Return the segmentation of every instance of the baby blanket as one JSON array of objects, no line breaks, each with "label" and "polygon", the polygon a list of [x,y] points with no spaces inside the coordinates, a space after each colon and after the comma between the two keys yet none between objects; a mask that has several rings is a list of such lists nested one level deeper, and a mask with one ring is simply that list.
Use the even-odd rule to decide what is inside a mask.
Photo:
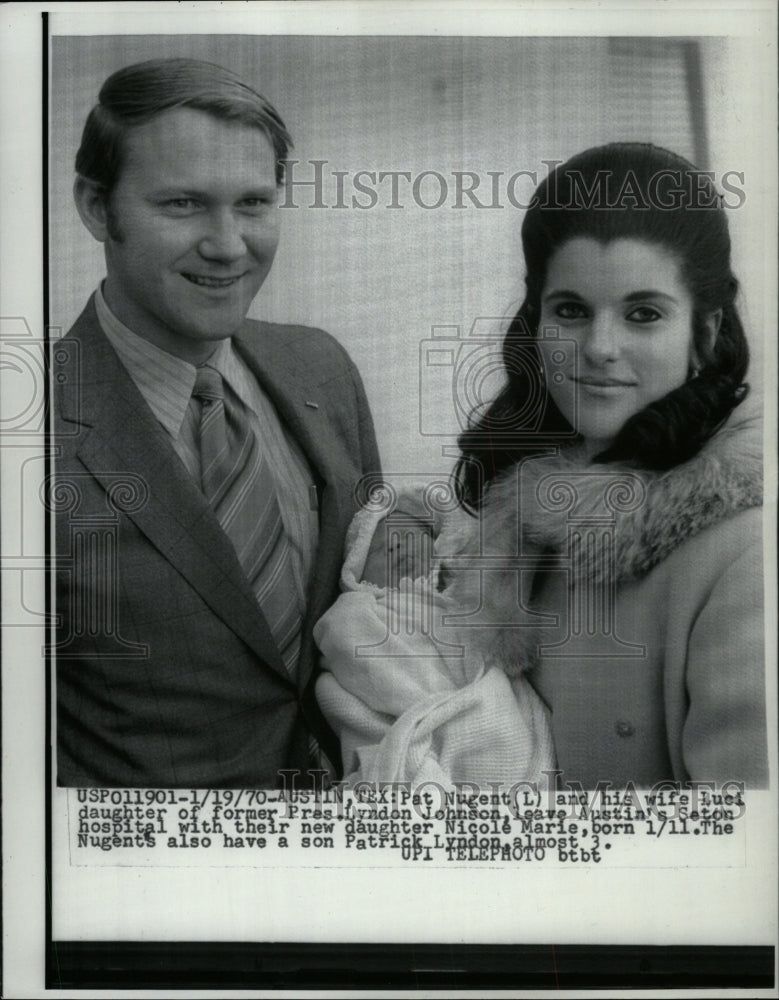
[{"label": "baby blanket", "polygon": [[522,673],[511,677],[484,652],[484,629],[451,619],[461,611],[462,585],[438,589],[437,561],[446,550],[461,545],[471,519],[460,519],[441,531],[436,542],[434,568],[427,576],[401,579],[398,588],[382,587],[359,581],[375,531],[383,529],[383,516],[365,509],[357,515],[350,529],[341,581],[343,593],[315,627],[314,635],[323,655],[324,671],[317,680],[316,695],[326,718],[340,738],[347,781],[436,782],[447,789],[457,782],[471,782],[484,786],[498,781],[508,787],[519,780],[542,780],[541,772],[555,765],[547,710]]}]

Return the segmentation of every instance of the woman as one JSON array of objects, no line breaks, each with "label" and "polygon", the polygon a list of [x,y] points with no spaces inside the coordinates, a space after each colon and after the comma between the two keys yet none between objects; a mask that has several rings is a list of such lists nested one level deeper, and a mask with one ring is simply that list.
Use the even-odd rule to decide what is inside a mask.
[{"label": "woman", "polygon": [[645,144],[613,144],[585,151],[559,167],[540,184],[522,225],[527,294],[506,336],[503,352],[507,383],[497,398],[461,437],[455,478],[462,507],[479,517],[443,559],[442,593],[462,607],[473,587],[460,554],[480,558],[502,552],[516,556],[516,569],[480,573],[479,604],[492,618],[479,643],[482,659],[521,679],[512,681],[518,702],[527,701],[526,674],[548,710],[560,779],[592,787],[601,781],[650,785],[663,780],[742,781],[759,788],[767,783],[762,634],[761,434],[745,403],[748,350],[735,302],[738,285],[731,271],[727,219],[711,182],[677,155]]}]

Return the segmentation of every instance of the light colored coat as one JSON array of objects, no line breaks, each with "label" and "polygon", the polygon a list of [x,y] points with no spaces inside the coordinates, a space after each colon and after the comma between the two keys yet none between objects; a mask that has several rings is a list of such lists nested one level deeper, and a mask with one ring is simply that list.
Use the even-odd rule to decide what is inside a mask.
[{"label": "light colored coat", "polygon": [[[576,781],[591,789],[600,781],[649,785],[662,780],[742,780],[754,788],[767,785],[767,762],[763,633],[762,475],[760,425],[739,409],[695,458],[665,473],[648,473],[611,466],[585,465],[575,457],[531,459],[496,484],[483,511],[480,544],[494,554],[546,552],[538,571],[523,573],[521,587],[501,585],[499,574],[485,574],[483,612],[495,622],[521,619],[525,627],[491,629],[486,640],[509,674],[528,667],[531,682],[550,709],[561,781]],[[605,476],[612,476],[612,492],[607,490]]]}]

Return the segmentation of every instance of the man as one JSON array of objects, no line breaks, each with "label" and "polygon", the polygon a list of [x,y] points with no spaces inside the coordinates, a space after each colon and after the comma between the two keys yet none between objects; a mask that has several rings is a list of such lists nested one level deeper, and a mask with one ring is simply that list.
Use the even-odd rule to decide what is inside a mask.
[{"label": "man", "polygon": [[245,315],[271,267],[279,235],[278,189],[290,140],[281,118],[266,100],[230,72],[209,63],[178,59],[149,61],[123,69],[107,80],[85,126],[76,164],[75,200],[81,220],[104,247],[107,275],[66,338],[55,345],[56,477],[50,500],[57,511],[57,692],[58,782],[68,786],[267,787],[280,785],[279,769],[310,769],[319,745],[337,760],[339,751],[312,698],[316,655],[312,626],[335,598],[345,532],[355,508],[355,486],[363,474],[379,469],[371,416],[357,371],[343,349],[323,331],[249,321]]}]

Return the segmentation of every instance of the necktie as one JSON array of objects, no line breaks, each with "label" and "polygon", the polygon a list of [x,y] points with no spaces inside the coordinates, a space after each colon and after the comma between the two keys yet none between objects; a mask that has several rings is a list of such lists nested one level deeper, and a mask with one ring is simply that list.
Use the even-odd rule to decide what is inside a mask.
[{"label": "necktie", "polygon": [[244,411],[226,399],[222,377],[215,369],[206,365],[198,367],[193,395],[201,404],[199,428],[202,490],[234,547],[290,675],[295,677],[300,647],[302,616],[292,563],[291,547],[283,525],[273,477]]}]

